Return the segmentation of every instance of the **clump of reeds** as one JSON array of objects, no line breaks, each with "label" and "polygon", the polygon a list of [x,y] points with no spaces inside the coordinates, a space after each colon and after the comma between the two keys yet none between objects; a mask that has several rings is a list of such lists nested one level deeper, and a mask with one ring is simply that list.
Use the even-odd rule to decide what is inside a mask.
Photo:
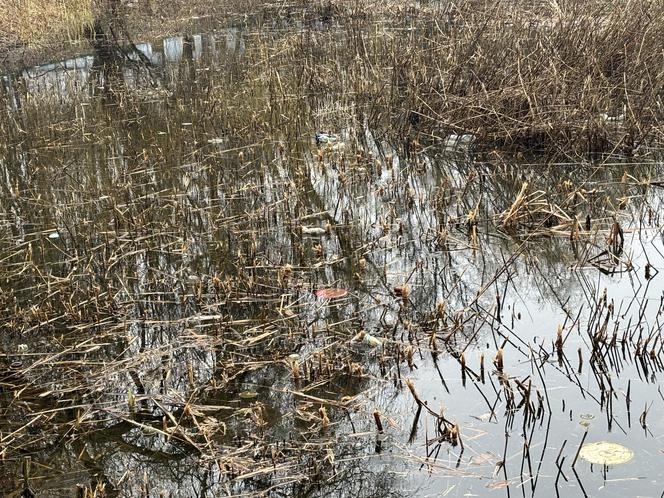
[{"label": "clump of reeds", "polygon": [[[402,36],[397,32],[370,33],[351,17],[338,13],[336,17],[348,31],[348,41],[337,42],[333,51],[324,35],[310,36],[300,48],[305,61],[304,71],[312,96],[335,93],[344,102],[351,93],[355,102],[367,110],[373,128],[424,133],[430,138],[445,140],[450,137],[474,137],[477,145],[507,146],[570,154],[620,153],[631,154],[645,151],[644,145],[662,142],[662,116],[658,90],[663,75],[659,48],[664,29],[662,5],[644,0],[608,3],[592,0],[570,3],[481,2],[470,0],[439,8],[437,24],[432,25],[424,9],[415,30],[424,36]],[[347,60],[340,75],[327,70],[335,62],[328,54]],[[368,54],[374,58],[393,61],[388,70],[378,68]],[[368,13],[370,20],[381,15]],[[379,11],[385,16],[389,6]]]},{"label": "clump of reeds", "polygon": [[81,38],[86,27],[90,26],[93,21],[93,0],[7,0],[0,11],[0,31],[4,36],[5,40],[0,39],[0,44],[4,42],[10,46],[42,46],[55,43],[61,43],[63,37],[67,40],[72,41]]}]

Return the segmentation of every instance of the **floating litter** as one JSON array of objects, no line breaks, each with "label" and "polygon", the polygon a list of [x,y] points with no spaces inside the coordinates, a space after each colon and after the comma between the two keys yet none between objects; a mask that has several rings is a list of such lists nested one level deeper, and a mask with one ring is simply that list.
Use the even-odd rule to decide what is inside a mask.
[{"label": "floating litter", "polygon": [[322,132],[317,132],[315,135],[315,140],[317,144],[328,143],[332,143],[338,141],[339,137],[336,135],[330,133]]},{"label": "floating litter", "polygon": [[351,340],[351,344],[356,344],[361,343],[366,345],[372,348],[380,347],[382,344],[382,340],[374,336],[365,332],[364,330],[360,330]]},{"label": "floating litter", "polygon": [[303,234],[317,236],[321,236],[325,234],[326,234],[326,230],[324,228],[318,227],[310,227],[302,226],[301,229]]}]

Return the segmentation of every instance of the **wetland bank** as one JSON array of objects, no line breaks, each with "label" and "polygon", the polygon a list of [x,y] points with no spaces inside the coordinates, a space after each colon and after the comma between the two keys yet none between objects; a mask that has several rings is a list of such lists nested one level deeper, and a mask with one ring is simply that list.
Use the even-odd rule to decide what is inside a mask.
[{"label": "wetland bank", "polygon": [[664,7],[646,1],[584,2],[484,2],[218,4],[210,15],[198,11],[166,36],[140,30],[134,16],[144,3],[119,3],[82,25],[38,62],[21,65],[15,50],[39,51],[5,45],[0,103],[0,496],[172,497],[251,496],[661,496],[664,422],[662,314],[664,308],[661,138]]}]

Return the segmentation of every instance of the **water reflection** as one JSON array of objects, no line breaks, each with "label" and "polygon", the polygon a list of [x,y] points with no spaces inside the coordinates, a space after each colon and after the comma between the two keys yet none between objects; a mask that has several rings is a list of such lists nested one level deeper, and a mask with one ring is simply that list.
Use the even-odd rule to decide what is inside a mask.
[{"label": "water reflection", "polygon": [[[4,76],[2,125],[10,146],[0,149],[3,218],[0,242],[3,310],[0,445],[7,458],[2,472],[12,488],[21,488],[18,467],[26,454],[38,463],[30,483],[43,496],[60,496],[79,482],[92,487],[102,481],[111,496],[212,496],[259,492],[289,495],[410,496],[419,492],[483,495],[490,488],[532,494],[601,484],[603,477],[614,479],[607,493],[655,490],[660,483],[646,456],[658,454],[656,404],[641,430],[636,423],[643,404],[658,402],[660,287],[656,279],[644,281],[642,267],[664,268],[656,218],[661,198],[638,182],[660,172],[656,166],[623,164],[599,169],[591,165],[509,165],[473,155],[380,140],[370,126],[349,117],[338,144],[315,145],[313,127],[292,125],[298,132],[271,129],[270,119],[295,122],[318,97],[300,108],[286,91],[273,92],[261,48],[252,49],[242,28],[134,45],[127,57],[101,61],[99,53]],[[578,464],[579,479],[558,477],[558,457],[570,460],[586,428],[578,422],[591,419],[589,435],[639,446],[641,450],[633,465],[603,471]],[[614,215],[627,236],[609,275],[598,272],[590,258],[606,250]],[[602,324],[619,333],[625,344],[591,360],[590,346]],[[442,423],[429,410],[459,425],[463,445],[453,444],[441,434]],[[348,296],[337,300],[318,299],[312,291],[326,287],[348,290]],[[360,329],[380,339],[381,348],[349,343]],[[565,330],[565,356],[557,358],[554,344],[559,323]],[[498,376],[490,362],[502,346],[506,371]],[[278,32],[269,41],[273,56],[289,33]],[[635,468],[655,477],[632,488]],[[586,214],[595,228],[573,232]],[[384,422],[384,435],[376,434],[375,410]],[[405,379],[412,379],[423,406],[410,393]],[[577,350],[584,356],[584,368],[575,365]],[[635,346],[655,356],[634,355]],[[623,197],[634,200],[613,211]],[[625,168],[636,181],[622,181]]]},{"label": "water reflection", "polygon": [[[179,77],[166,72],[164,76],[156,77],[156,73],[149,67],[163,67],[167,64],[176,66],[184,60],[198,61],[207,50],[211,57],[218,60],[221,56],[242,56],[245,50],[245,32],[240,28],[228,28],[219,32],[166,38],[156,47],[150,42],[139,43],[122,49],[122,57],[112,64],[122,64],[122,81],[130,89],[134,89],[167,85],[171,78]],[[6,74],[2,76],[5,95],[13,111],[19,111],[20,102],[27,98],[46,100],[56,99],[61,104],[78,100],[86,101],[93,95],[98,93],[97,89],[104,86],[104,79],[110,78],[106,70],[99,81],[93,81],[92,75],[110,61],[104,59],[104,53],[87,55],[27,68],[16,74]]]}]

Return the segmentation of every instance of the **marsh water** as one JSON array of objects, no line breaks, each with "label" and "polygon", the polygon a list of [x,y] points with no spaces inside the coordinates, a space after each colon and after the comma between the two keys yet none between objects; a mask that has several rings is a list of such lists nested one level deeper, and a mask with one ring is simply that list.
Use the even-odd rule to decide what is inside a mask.
[{"label": "marsh water", "polygon": [[[660,218],[662,169],[658,163],[611,157],[564,163],[476,148],[467,137],[396,137],[375,122],[392,118],[361,99],[361,89],[333,84],[354,61],[343,60],[350,33],[327,19],[245,20],[228,25],[205,24],[205,29],[159,40],[142,40],[109,62],[90,50],[43,65],[12,70],[2,75],[0,133],[0,302],[2,309],[0,358],[0,496],[18,496],[28,487],[38,496],[72,496],[86,488],[97,496],[546,496],[661,496],[663,489],[664,394],[661,390],[664,245]],[[576,456],[581,444],[599,441],[619,442],[634,453],[628,462],[612,465],[596,465]],[[418,30],[404,26],[367,26],[364,36],[398,38]]]}]

